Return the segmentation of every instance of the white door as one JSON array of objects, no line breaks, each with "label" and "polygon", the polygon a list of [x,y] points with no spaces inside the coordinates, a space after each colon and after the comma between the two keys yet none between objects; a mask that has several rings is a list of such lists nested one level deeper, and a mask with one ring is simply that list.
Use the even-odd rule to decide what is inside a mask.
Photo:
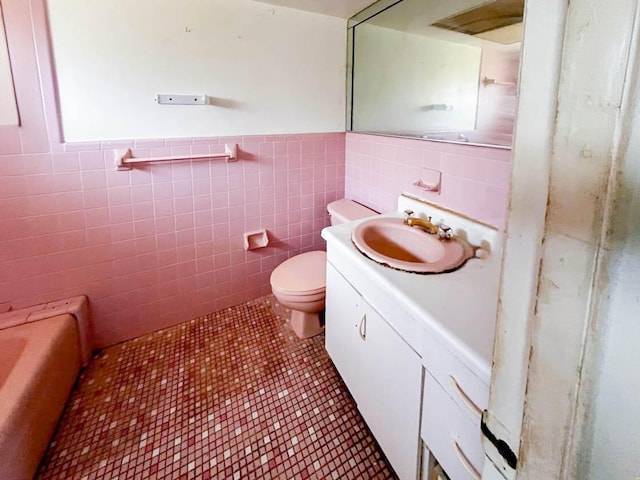
[{"label": "white door", "polygon": [[[589,409],[603,397],[593,390],[595,381],[603,376],[598,354],[607,345],[622,358],[619,345],[606,344],[611,326],[619,326],[623,320],[607,311],[614,286],[625,283],[616,267],[617,256],[634,238],[633,222],[639,217],[620,215],[619,205],[631,208],[638,170],[628,177],[622,167],[637,154],[633,132],[639,125],[632,117],[638,112],[637,91],[632,83],[638,80],[638,1],[620,2],[526,1],[525,28],[509,210],[489,406],[484,416],[486,454],[507,479],[601,478],[602,458],[612,462],[613,468],[605,478],[625,478],[619,469],[628,461],[638,474],[637,447],[625,434],[605,435],[598,440],[591,429],[597,422]],[[632,410],[617,410],[608,413],[617,420],[637,417]],[[612,376],[622,379],[621,372],[638,378],[633,363],[627,372],[616,369]],[[606,450],[581,451],[601,441]],[[627,422],[619,432],[638,431]],[[630,304],[637,304],[637,293],[626,296]],[[636,456],[621,453],[629,447]],[[619,389],[626,393],[629,383]]]}]

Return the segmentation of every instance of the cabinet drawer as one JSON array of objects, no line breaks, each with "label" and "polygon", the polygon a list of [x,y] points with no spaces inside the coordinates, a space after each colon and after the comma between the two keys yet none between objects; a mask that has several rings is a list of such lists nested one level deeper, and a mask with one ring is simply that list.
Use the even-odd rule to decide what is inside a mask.
[{"label": "cabinet drawer", "polygon": [[425,376],[423,400],[423,413],[421,429],[421,435],[427,447],[435,457],[452,480],[479,480],[484,461],[484,453],[481,441],[481,432],[479,424],[470,419],[462,410],[449,396],[433,377],[427,372]]},{"label": "cabinet drawer", "polygon": [[441,340],[429,331],[424,331],[423,338],[422,358],[424,366],[465,413],[479,425],[482,411],[488,407],[489,386],[468,368],[457,356],[444,346]]}]

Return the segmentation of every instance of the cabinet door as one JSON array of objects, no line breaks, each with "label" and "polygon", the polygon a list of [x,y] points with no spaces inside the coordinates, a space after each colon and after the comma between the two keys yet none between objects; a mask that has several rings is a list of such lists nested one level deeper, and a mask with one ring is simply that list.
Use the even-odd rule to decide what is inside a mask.
[{"label": "cabinet door", "polygon": [[325,325],[325,347],[335,366],[357,403],[362,400],[362,389],[359,384],[366,376],[362,370],[364,365],[363,358],[363,343],[359,333],[359,329],[364,321],[365,312],[363,299],[353,287],[331,265],[327,264]]},{"label": "cabinet door", "polygon": [[365,346],[363,358],[364,363],[363,372],[359,387],[363,391],[358,406],[365,420],[400,479],[416,479],[419,471],[420,443],[419,433],[422,386],[422,364],[420,358],[382,317],[370,307],[366,305],[366,312],[363,343]]},{"label": "cabinet door", "polygon": [[401,480],[416,479],[418,470],[420,410],[422,387],[422,364],[420,358],[402,339],[399,335],[359,294],[330,263],[327,267],[327,285],[325,338],[327,351],[354,398],[362,415],[391,464]]}]

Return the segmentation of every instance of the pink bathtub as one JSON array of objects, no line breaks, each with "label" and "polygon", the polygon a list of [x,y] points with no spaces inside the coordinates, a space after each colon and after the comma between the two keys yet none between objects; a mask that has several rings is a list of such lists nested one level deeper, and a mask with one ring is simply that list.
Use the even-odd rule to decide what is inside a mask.
[{"label": "pink bathtub", "polygon": [[[46,449],[79,371],[84,361],[78,317],[68,312],[44,318],[15,324],[7,321],[7,315],[0,315],[0,478],[16,480],[31,479],[35,473],[42,455]],[[19,311],[12,313],[14,319]]]}]

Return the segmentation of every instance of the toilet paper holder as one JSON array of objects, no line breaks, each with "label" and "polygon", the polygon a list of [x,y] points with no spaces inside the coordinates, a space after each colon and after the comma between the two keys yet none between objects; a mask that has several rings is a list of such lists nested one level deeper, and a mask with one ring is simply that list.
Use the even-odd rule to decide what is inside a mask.
[{"label": "toilet paper holder", "polygon": [[266,229],[255,230],[257,231],[244,232],[244,247],[245,251],[254,250],[268,246],[269,240],[268,234]]}]

